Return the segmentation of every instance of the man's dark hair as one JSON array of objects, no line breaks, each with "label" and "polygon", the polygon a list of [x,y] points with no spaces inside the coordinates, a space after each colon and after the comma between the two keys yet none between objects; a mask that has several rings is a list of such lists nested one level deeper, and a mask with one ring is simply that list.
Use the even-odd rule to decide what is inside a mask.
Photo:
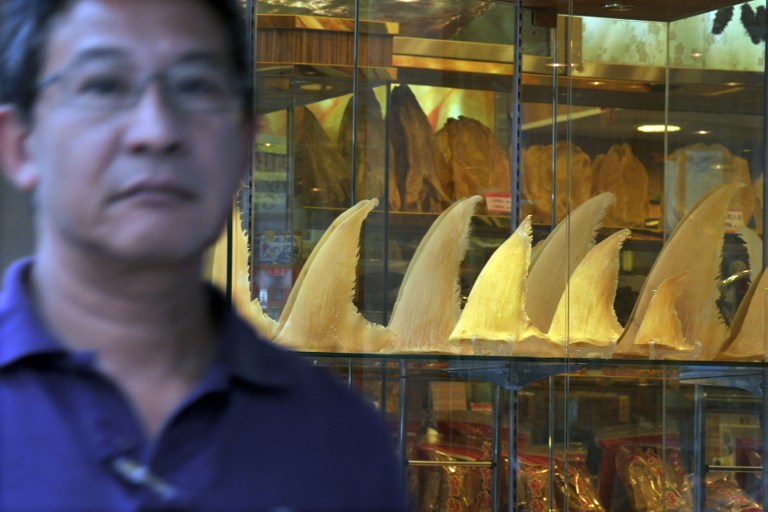
[{"label": "man's dark hair", "polygon": [[[0,103],[10,103],[16,106],[24,120],[31,122],[31,114],[37,95],[37,84],[46,54],[52,20],[78,0],[0,0]],[[249,39],[243,11],[236,0],[200,0],[218,15],[226,33],[236,77],[241,86],[244,115],[249,119],[252,115],[252,80],[250,80]]]}]

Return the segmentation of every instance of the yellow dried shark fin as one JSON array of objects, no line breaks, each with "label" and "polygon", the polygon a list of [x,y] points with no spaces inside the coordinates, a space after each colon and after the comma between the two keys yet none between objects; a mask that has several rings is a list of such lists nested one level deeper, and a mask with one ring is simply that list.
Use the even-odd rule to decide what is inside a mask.
[{"label": "yellow dried shark fin", "polygon": [[608,191],[591,198],[579,206],[559,223],[546,239],[541,247],[537,249],[537,257],[532,263],[528,278],[527,305],[527,312],[532,322],[541,330],[548,332],[559,301],[565,290],[569,278],[580,262],[594,245],[596,235],[602,224],[606,211],[616,200],[615,195]]},{"label": "yellow dried shark fin", "polygon": [[763,270],[758,280],[754,281],[741,303],[732,324],[730,337],[725,344],[725,348],[717,358],[719,360],[759,361],[765,361],[768,354],[766,350],[766,343],[768,343],[768,320],[766,316],[766,295],[768,295],[768,272]]},{"label": "yellow dried shark fin", "polygon": [[703,198],[677,226],[660,252],[646,279],[617,349],[616,354],[631,353],[639,327],[643,321],[654,292],[666,278],[685,272],[689,272],[677,308],[685,338],[693,342],[700,341],[702,348],[700,359],[711,360],[719,353],[728,335],[728,328],[722,318],[716,304],[720,294],[717,282],[719,277],[726,215],[729,203],[743,184],[736,182],[715,189]]},{"label": "yellow dried shark fin", "polygon": [[362,223],[378,202],[370,199],[363,207],[355,208],[338,223],[334,222],[333,227],[313,251],[305,266],[306,270],[295,295],[290,313],[280,327],[274,340],[292,349],[316,351],[375,352],[391,341],[391,331],[382,326],[367,321],[359,312],[353,303],[357,264],[359,255],[359,240]]},{"label": "yellow dried shark fin", "polygon": [[678,304],[688,279],[688,273],[682,273],[669,277],[661,282],[651,297],[648,307],[634,340],[635,352],[644,355],[648,355],[649,346],[652,342],[656,346],[669,350],[688,351],[694,350],[694,345],[686,339],[678,313]]},{"label": "yellow dried shark fin", "polygon": [[249,251],[246,233],[241,226],[239,211],[235,205],[232,214],[232,235],[231,246],[228,240],[226,228],[212,249],[211,279],[213,283],[222,289],[226,288],[227,276],[227,253],[231,253],[231,284],[232,302],[237,310],[261,336],[267,339],[272,339],[278,327],[277,321],[268,316],[263,310],[259,301],[251,299],[249,264]]},{"label": "yellow dried shark fin", "polygon": [[421,241],[407,269],[396,300],[388,327],[396,334],[393,345],[385,350],[395,352],[456,352],[456,346],[448,344],[448,337],[458,320],[460,313],[459,267],[466,253],[469,239],[470,221],[475,210],[482,198],[476,195],[454,203],[437,218]]},{"label": "yellow dried shark fin", "polygon": [[596,346],[605,347],[618,340],[623,329],[616,316],[614,304],[618,282],[619,262],[619,253],[624,242],[631,234],[630,230],[624,229],[614,233],[602,241],[589,251],[570,277],[569,285],[560,300],[549,331],[549,337],[555,341],[566,340],[569,345],[583,343]]},{"label": "yellow dried shark fin", "polygon": [[360,201],[350,208],[346,210],[334,219],[318,241],[309,257],[303,266],[289,294],[288,298],[279,318],[277,322],[281,325],[285,323],[291,312],[300,288],[310,267],[316,255],[320,252],[321,248],[337,227],[349,218],[358,214],[362,210],[371,210],[375,207],[377,203],[371,204],[371,200],[366,199]]},{"label": "yellow dried shark fin", "polygon": [[450,335],[450,340],[465,342],[469,341],[492,342],[501,344],[514,345],[513,353],[519,353],[518,348],[527,354],[555,355],[562,352],[557,345],[547,340],[545,335],[533,326],[525,311],[525,297],[526,279],[530,258],[532,236],[531,219],[528,215],[516,230],[492,255],[479,274],[471,290],[466,304],[454,329]]},{"label": "yellow dried shark fin", "polygon": [[263,336],[268,339],[272,339],[277,331],[278,323],[264,312],[259,301],[251,299],[251,294],[249,264],[249,253],[246,232],[242,229],[238,211],[233,211],[232,246],[231,250],[232,258],[232,289],[233,301],[236,307],[255,329]]}]

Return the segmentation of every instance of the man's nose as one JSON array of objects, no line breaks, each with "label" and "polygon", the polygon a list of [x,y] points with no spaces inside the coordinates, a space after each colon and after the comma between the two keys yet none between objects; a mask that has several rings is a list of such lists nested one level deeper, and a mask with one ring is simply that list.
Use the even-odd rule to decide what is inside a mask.
[{"label": "man's nose", "polygon": [[130,112],[130,123],[126,133],[126,141],[131,151],[141,153],[158,153],[165,154],[178,152],[181,148],[181,120],[164,93],[162,85],[159,80],[149,80],[137,94],[136,104],[132,108]]}]

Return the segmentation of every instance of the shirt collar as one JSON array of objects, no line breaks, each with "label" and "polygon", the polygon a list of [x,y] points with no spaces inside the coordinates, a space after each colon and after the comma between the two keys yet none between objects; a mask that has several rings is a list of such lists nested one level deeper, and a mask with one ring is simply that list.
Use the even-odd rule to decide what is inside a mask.
[{"label": "shirt collar", "polygon": [[63,346],[47,328],[45,324],[39,316],[33,304],[28,287],[33,260],[29,257],[13,263],[7,270],[4,279],[3,288],[0,292],[0,368],[30,356],[45,354],[53,354],[66,352]]},{"label": "shirt collar", "polygon": [[[293,355],[256,335],[248,324],[237,315],[229,301],[217,289],[210,287],[211,304],[217,321],[221,342],[216,363],[224,372],[258,386],[285,388],[291,385],[293,372]],[[6,272],[0,296],[0,369],[26,358],[38,355],[64,355],[71,354],[49,329],[37,312],[30,295],[28,286],[34,258],[26,258],[13,263]]]},{"label": "shirt collar", "polygon": [[211,287],[212,306],[219,328],[221,343],[218,359],[229,368],[234,375],[257,386],[277,387],[281,388],[290,387],[295,371],[294,360],[297,356],[254,333],[253,328],[236,313],[230,301],[226,300],[219,290]]}]

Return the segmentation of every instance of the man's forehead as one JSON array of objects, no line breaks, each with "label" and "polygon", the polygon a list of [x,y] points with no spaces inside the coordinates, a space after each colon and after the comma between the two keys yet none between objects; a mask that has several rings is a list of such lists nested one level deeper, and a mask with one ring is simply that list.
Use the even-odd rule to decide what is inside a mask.
[{"label": "man's forehead", "polygon": [[[73,56],[69,65],[74,67],[89,66],[123,66],[130,67],[136,65],[132,56],[134,52],[128,51],[122,47],[94,46],[96,47],[82,49]],[[170,64],[183,64],[202,65],[220,68],[226,68],[229,61],[219,53],[205,50],[191,50],[178,53]]]},{"label": "man's forehead", "polygon": [[141,59],[148,58],[162,58],[177,60],[181,54],[205,56],[210,60],[227,61],[229,50],[223,26],[214,13],[201,1],[187,0],[77,0],[72,5],[53,20],[50,28],[47,61],[59,65],[79,59],[109,56]]}]

